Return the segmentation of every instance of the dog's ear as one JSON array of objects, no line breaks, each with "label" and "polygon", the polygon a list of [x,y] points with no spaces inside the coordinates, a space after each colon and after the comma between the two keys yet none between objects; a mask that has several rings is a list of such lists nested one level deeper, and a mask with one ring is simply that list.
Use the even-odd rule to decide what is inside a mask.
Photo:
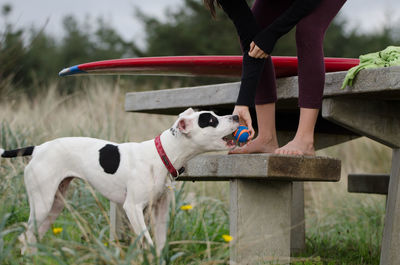
[{"label": "dog's ear", "polygon": [[179,117],[181,117],[193,114],[195,111],[191,108],[186,109],[184,112],[183,112],[179,114]]},{"label": "dog's ear", "polygon": [[192,130],[193,126],[194,119],[192,118],[186,117],[182,117],[180,118],[179,118],[177,127],[180,132],[184,134],[187,134]]}]

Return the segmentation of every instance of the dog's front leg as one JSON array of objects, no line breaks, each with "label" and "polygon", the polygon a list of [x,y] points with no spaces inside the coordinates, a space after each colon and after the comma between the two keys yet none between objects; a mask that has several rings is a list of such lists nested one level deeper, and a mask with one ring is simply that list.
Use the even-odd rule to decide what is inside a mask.
[{"label": "dog's front leg", "polygon": [[170,200],[171,200],[170,192],[166,192],[157,202],[152,209],[152,216],[154,223],[154,235],[157,251],[157,255],[160,255],[163,248],[164,248],[167,236],[167,231],[168,217]]},{"label": "dog's front leg", "polygon": [[143,212],[144,207],[143,203],[135,203],[135,202],[133,198],[135,197],[131,196],[130,197],[129,190],[125,201],[123,205],[123,207],[132,226],[134,231],[138,237],[142,232],[149,244],[152,246],[154,245],[146,226],[145,223]]}]

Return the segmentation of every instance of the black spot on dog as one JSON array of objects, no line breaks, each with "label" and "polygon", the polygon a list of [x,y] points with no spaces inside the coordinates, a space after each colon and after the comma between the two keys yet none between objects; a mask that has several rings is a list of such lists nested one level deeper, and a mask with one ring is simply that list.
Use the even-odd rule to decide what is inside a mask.
[{"label": "black spot on dog", "polygon": [[118,146],[112,145],[113,144],[108,144],[99,150],[99,160],[100,164],[106,173],[111,174],[115,174],[118,169],[120,162],[120,155],[119,151]]},{"label": "black spot on dog", "polygon": [[4,152],[1,156],[5,158],[11,158],[19,156],[28,156],[32,155],[33,151],[35,147],[33,146],[28,146],[30,147],[26,147],[19,149],[12,150],[6,151],[4,151]]},{"label": "black spot on dog", "polygon": [[202,128],[208,127],[210,126],[215,128],[218,126],[219,122],[217,118],[210,113],[203,113],[199,115],[198,124],[201,129]]},{"label": "black spot on dog", "polygon": [[177,134],[177,129],[175,128],[170,128],[170,130],[173,136],[176,136]]}]

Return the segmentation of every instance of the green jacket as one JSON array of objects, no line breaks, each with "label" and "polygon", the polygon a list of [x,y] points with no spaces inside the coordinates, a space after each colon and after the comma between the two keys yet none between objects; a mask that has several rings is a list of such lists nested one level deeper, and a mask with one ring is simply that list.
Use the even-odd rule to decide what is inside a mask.
[{"label": "green jacket", "polygon": [[341,88],[343,89],[347,86],[352,86],[355,78],[359,71],[363,69],[377,68],[381,67],[398,66],[400,65],[400,47],[394,46],[388,46],[387,48],[379,52],[371,53],[359,56],[360,64],[348,70],[347,74],[344,80]]}]

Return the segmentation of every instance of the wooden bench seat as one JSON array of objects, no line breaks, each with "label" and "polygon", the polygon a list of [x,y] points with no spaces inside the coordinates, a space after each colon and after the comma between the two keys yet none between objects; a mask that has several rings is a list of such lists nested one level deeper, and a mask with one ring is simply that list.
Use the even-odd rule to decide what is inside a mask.
[{"label": "wooden bench seat", "polygon": [[362,193],[379,194],[386,195],[388,194],[390,175],[388,174],[348,174],[348,192],[357,193]]},{"label": "wooden bench seat", "polygon": [[340,181],[340,171],[341,165],[340,160],[324,157],[290,156],[270,154],[236,154],[234,155],[201,155],[196,157],[189,161],[185,167],[185,173],[180,176],[177,180],[186,181],[227,181],[233,179],[260,180],[271,181]]},{"label": "wooden bench seat", "polygon": [[304,201],[303,196],[295,197],[299,195],[297,188],[303,187],[292,182],[311,181],[340,181],[341,165],[340,160],[324,157],[289,156],[267,154],[241,154],[239,155],[204,155],[198,156],[189,161],[185,167],[186,171],[178,180],[183,181],[230,181],[230,233],[234,239],[231,244],[231,264],[262,264],[272,259],[280,264],[285,264],[290,261],[290,257],[304,242]]}]

